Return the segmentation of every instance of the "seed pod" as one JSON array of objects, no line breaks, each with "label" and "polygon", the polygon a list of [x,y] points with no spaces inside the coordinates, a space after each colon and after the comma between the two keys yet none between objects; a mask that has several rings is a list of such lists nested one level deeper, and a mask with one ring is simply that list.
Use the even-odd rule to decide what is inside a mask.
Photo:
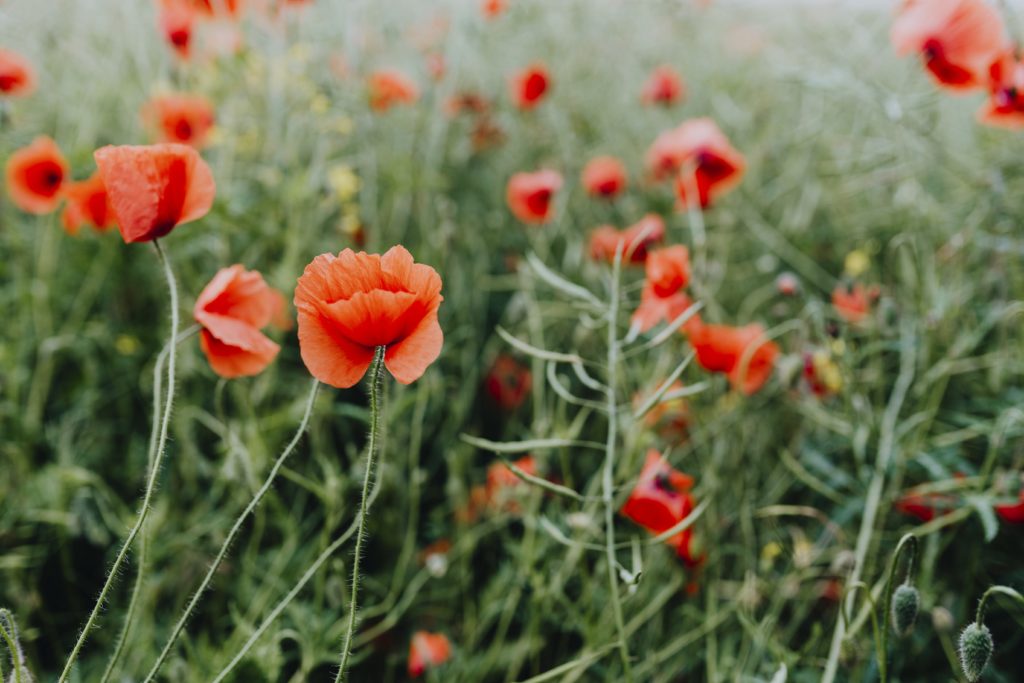
[{"label": "seed pod", "polygon": [[963,670],[967,679],[972,683],[979,680],[990,658],[994,648],[994,643],[990,631],[985,625],[971,622],[962,632],[959,642],[959,653]]},{"label": "seed pod", "polygon": [[919,610],[920,598],[917,589],[911,585],[905,583],[898,586],[892,597],[891,610],[891,618],[895,632],[900,636],[906,636],[913,630]]}]

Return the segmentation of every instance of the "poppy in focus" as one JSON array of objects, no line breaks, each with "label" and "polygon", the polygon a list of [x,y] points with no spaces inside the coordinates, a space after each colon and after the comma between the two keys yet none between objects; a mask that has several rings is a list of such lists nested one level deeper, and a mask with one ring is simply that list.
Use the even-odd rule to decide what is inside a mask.
[{"label": "poppy in focus", "polygon": [[1014,58],[1011,53],[1006,53],[1003,57],[995,62],[990,69],[989,98],[977,114],[978,120],[983,124],[1017,130],[1024,128],[1024,63]]},{"label": "poppy in focus", "polygon": [[344,250],[336,257],[330,254],[317,256],[299,277],[294,299],[298,314],[298,334],[302,359],[313,376],[335,388],[348,388],[359,382],[371,365],[376,347],[385,346],[384,365],[400,384],[408,384],[418,379],[440,354],[444,338],[436,315],[441,302],[441,278],[432,267],[415,263],[411,254],[402,246],[394,246],[383,255]]},{"label": "poppy in focus", "polygon": [[707,371],[725,373],[733,387],[748,395],[755,393],[767,382],[773,372],[775,361],[779,354],[779,348],[774,342],[763,339],[765,329],[759,324],[752,324],[741,327],[707,324],[698,321],[687,329],[690,342],[695,351],[698,363]]},{"label": "poppy in focus", "polygon": [[685,95],[685,87],[681,78],[673,68],[667,65],[661,65],[654,69],[645,83],[641,93],[642,104],[670,106],[682,100]]},{"label": "poppy in focus", "polygon": [[[645,332],[661,322],[672,322],[680,316],[693,304],[684,291],[689,282],[690,274],[689,253],[687,247],[680,244],[652,251],[647,257],[645,264],[646,277],[641,296],[641,301],[632,318],[632,325],[639,325],[640,331]],[[685,323],[685,327],[695,324],[697,319],[694,315]]]},{"label": "poppy in focus", "polygon": [[[652,449],[647,452],[645,462],[636,485],[621,510],[622,514],[655,535],[666,532],[684,520],[694,510],[694,499],[689,492],[694,483],[693,478],[671,467],[657,450]],[[699,565],[702,559],[693,552],[693,529],[688,528],[671,537],[665,541],[688,566]]]},{"label": "poppy in focus", "polygon": [[151,241],[167,234],[177,226],[203,217],[211,209],[215,193],[215,183],[210,168],[194,148],[179,144],[166,143],[154,145],[134,146],[106,146],[94,152],[94,157],[114,211],[114,216],[125,243]]},{"label": "poppy in focus", "polygon": [[259,272],[245,270],[243,266],[237,264],[220,270],[203,290],[197,299],[192,316],[201,327],[200,346],[215,373],[227,379],[258,374],[272,362],[280,350],[279,345],[267,338],[260,330],[281,314],[286,304],[282,294],[268,286]]},{"label": "poppy in focus", "polygon": [[657,214],[646,214],[639,222],[621,231],[617,230],[612,226],[608,225],[598,227],[590,234],[590,255],[593,260],[613,262],[620,240],[623,245],[623,263],[644,263],[647,259],[650,248],[658,244],[664,239],[665,229],[664,220]]},{"label": "poppy in focus", "polygon": [[551,217],[553,195],[561,188],[563,181],[561,174],[552,170],[541,170],[534,172],[523,172],[514,174],[507,183],[506,199],[511,212],[520,220],[526,223],[537,224],[546,223]]},{"label": "poppy in focus", "polygon": [[627,183],[627,176],[625,168],[621,161],[611,156],[600,156],[594,158],[587,163],[582,172],[581,178],[583,186],[590,195],[605,198],[613,198],[625,188]]},{"label": "poppy in focus", "polygon": [[69,182],[64,191],[66,203],[62,216],[62,222],[65,229],[71,235],[77,234],[83,224],[89,224],[102,231],[111,227],[114,222],[114,215],[107,192],[99,173],[97,172],[87,179],[79,182]]},{"label": "poppy in focus", "polygon": [[530,110],[537,106],[543,99],[550,88],[550,76],[544,64],[536,63],[524,69],[512,78],[510,87],[512,99],[516,106],[524,110]]},{"label": "poppy in focus", "polygon": [[0,49],[0,94],[12,97],[23,97],[31,94],[35,89],[36,81],[34,71],[30,63],[24,57],[10,50]]},{"label": "poppy in focus", "polygon": [[513,411],[521,405],[528,395],[532,386],[532,375],[528,367],[507,354],[501,354],[495,360],[485,380],[485,387],[488,394],[495,403],[506,411]]},{"label": "poppy in focus", "polygon": [[27,213],[40,215],[52,212],[60,202],[65,181],[69,172],[68,164],[56,143],[48,136],[40,136],[27,146],[17,150],[11,154],[6,163],[6,177],[9,195],[14,205]]},{"label": "poppy in focus", "polygon": [[417,631],[413,635],[410,645],[408,664],[408,674],[414,678],[421,676],[429,668],[437,667],[449,659],[451,655],[451,647],[448,638],[443,634],[424,631]]},{"label": "poppy in focus", "polygon": [[145,125],[154,131],[161,142],[169,142],[187,144],[198,149],[204,147],[215,121],[214,108],[206,98],[198,95],[173,94],[155,97],[147,102],[142,109],[142,118]]},{"label": "poppy in focus", "polygon": [[419,95],[419,91],[415,83],[400,71],[393,69],[382,69],[372,73],[367,80],[370,107],[375,111],[383,112],[398,104],[411,104],[417,102]]}]

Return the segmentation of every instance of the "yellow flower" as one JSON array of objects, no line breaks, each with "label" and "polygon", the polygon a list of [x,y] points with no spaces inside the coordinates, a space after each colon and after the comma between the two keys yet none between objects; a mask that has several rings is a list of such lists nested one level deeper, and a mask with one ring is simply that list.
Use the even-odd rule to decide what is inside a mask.
[{"label": "yellow flower", "polygon": [[338,165],[329,169],[327,176],[328,183],[331,188],[336,194],[341,202],[346,202],[356,195],[360,187],[360,181],[358,177],[351,167],[347,165]]},{"label": "yellow flower", "polygon": [[845,272],[850,276],[856,278],[867,270],[870,265],[870,257],[865,251],[857,249],[847,254],[844,266]]},{"label": "yellow flower", "polygon": [[115,339],[115,349],[122,355],[133,355],[138,350],[139,342],[135,336],[121,334]]},{"label": "yellow flower", "polygon": [[358,233],[361,226],[361,222],[357,213],[345,213],[342,218],[341,223],[341,230],[346,234],[352,236]]}]

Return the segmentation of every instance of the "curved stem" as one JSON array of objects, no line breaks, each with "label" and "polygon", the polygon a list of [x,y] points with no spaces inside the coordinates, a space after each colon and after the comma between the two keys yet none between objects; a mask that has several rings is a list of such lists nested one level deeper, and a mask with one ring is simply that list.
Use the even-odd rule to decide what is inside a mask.
[{"label": "curved stem", "polygon": [[221,563],[226,556],[231,545],[244,523],[270,489],[279,471],[294,450],[307,428],[312,412],[319,386],[319,380],[313,379],[304,412],[297,431],[275,462],[262,485],[236,520],[214,560],[172,631],[158,658],[145,678],[146,683],[153,681],[202,596],[210,584]]},{"label": "curved stem", "polygon": [[912,578],[918,543],[917,537],[913,533],[908,533],[901,538],[894,552],[886,581],[883,605],[881,635],[877,654],[878,658],[881,683],[886,683],[888,664],[887,655],[889,626],[892,598],[895,588],[894,580],[900,557],[902,552],[905,547],[909,548],[909,557],[904,582],[908,582]]},{"label": "curved stem", "polygon": [[1024,606],[1024,597],[1015,590],[1005,586],[997,585],[987,589],[980,601],[976,614],[976,622],[979,626],[982,625],[986,603],[991,595],[997,594],[1001,594],[1012,598]]},{"label": "curved stem", "polygon": [[[71,652],[64,668],[57,683],[64,683],[67,679],[91,629],[95,622],[106,600],[115,579],[128,554],[130,548],[148,516],[159,470],[167,440],[174,395],[174,382],[176,359],[176,345],[171,343],[168,358],[168,379],[164,409],[155,451],[155,457],[148,479],[142,503],[136,521],[125,540],[109,572],[95,604]],[[169,291],[171,311],[171,330],[170,339],[174,341],[178,337],[179,319],[179,309],[177,286],[170,263],[158,240],[154,240],[153,244],[163,267]]]},{"label": "curved stem", "polygon": [[352,585],[348,626],[335,683],[340,683],[345,680],[356,623],[358,590],[360,581],[359,570],[363,543],[365,536],[365,520],[368,508],[368,498],[379,426],[381,380],[385,347],[378,345],[370,371],[370,429],[367,450],[367,459],[360,505],[359,518],[353,562]]}]

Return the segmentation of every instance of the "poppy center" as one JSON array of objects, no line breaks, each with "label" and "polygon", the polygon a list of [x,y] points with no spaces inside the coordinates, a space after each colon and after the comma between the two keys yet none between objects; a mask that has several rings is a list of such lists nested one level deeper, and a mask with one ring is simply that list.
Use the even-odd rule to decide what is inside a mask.
[{"label": "poppy center", "polygon": [[55,195],[61,186],[64,175],[63,169],[56,163],[52,161],[44,161],[29,168],[26,174],[26,179],[28,187],[37,194],[49,197]]},{"label": "poppy center", "polygon": [[538,73],[533,73],[529,75],[524,84],[524,98],[528,101],[533,101],[541,97],[545,92],[547,83],[545,77]]},{"label": "poppy center", "polygon": [[193,135],[193,128],[190,122],[186,119],[182,118],[177,121],[174,125],[174,134],[176,139],[183,141],[188,141],[192,139]]},{"label": "poppy center", "polygon": [[543,189],[530,193],[526,198],[526,204],[532,214],[539,216],[543,216],[547,214],[552,193],[550,189]]}]

